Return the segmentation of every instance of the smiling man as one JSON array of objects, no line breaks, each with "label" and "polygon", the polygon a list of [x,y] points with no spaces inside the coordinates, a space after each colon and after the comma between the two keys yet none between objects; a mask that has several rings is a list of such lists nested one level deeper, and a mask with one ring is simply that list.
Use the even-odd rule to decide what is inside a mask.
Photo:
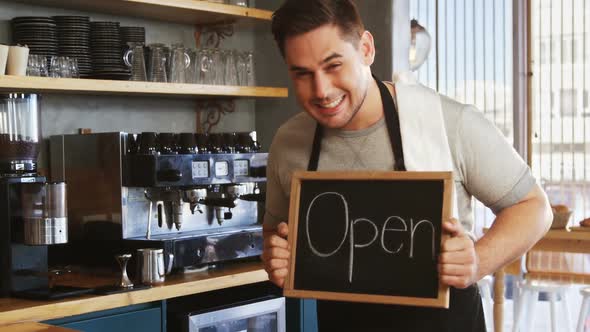
[{"label": "smiling man", "polygon": [[[324,127],[347,130],[355,130],[368,127],[377,122],[382,115],[377,104],[379,102],[377,85],[371,76],[370,65],[374,61],[373,42],[371,34],[367,31],[361,32],[356,43],[342,42],[340,28],[335,25],[328,25],[312,34],[307,33],[291,37],[284,47],[285,60],[289,66],[290,75],[295,85],[298,101],[309,114]],[[363,48],[360,53],[356,46],[357,42]],[[362,116],[356,116],[362,108],[363,112]]]},{"label": "smiling man", "polygon": [[[273,16],[272,29],[277,44],[285,60],[300,105],[304,111],[293,117],[278,130],[271,146],[267,170],[267,193],[265,221],[265,246],[262,258],[271,281],[281,287],[288,272],[289,253],[287,241],[290,185],[293,172],[299,170],[422,170],[419,165],[434,164],[426,155],[417,153],[426,149],[447,158],[454,177],[458,218],[443,222],[443,228],[451,237],[442,244],[438,260],[440,281],[451,286],[449,309],[318,301],[318,322],[321,331],[486,331],[481,302],[475,282],[527,251],[550,227],[551,213],[545,194],[536,183],[528,167],[496,128],[471,106],[461,104],[416,84],[409,89],[400,84],[384,83],[373,77],[370,68],[376,55],[372,34],[365,30],[352,0],[287,0]],[[496,215],[494,224],[484,237],[475,242],[473,235],[473,196],[492,209]],[[430,133],[432,127],[440,129],[440,140]]]}]

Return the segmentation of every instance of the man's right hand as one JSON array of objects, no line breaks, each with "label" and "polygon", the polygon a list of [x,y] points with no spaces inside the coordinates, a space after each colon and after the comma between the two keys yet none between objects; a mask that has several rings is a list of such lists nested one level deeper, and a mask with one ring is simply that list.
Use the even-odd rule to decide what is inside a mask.
[{"label": "man's right hand", "polygon": [[288,231],[288,225],[284,222],[282,222],[275,227],[263,225],[264,242],[263,253],[261,256],[265,269],[268,274],[269,280],[278,286],[283,287],[285,279],[288,273],[290,254],[290,248],[287,241]]}]

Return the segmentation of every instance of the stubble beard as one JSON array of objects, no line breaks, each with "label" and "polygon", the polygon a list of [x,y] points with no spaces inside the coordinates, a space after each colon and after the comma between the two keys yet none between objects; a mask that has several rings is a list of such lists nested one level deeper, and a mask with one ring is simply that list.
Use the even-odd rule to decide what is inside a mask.
[{"label": "stubble beard", "polygon": [[363,105],[368,94],[369,87],[369,83],[368,82],[365,86],[364,92],[362,97],[360,101],[356,107],[354,107],[353,111],[350,117],[347,122],[343,125],[337,128],[337,129],[341,129],[347,127],[352,121],[360,110]]}]

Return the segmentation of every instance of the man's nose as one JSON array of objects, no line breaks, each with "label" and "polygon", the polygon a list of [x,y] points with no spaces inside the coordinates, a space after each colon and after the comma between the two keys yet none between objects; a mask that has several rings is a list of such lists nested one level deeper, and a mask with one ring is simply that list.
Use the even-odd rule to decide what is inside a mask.
[{"label": "man's nose", "polygon": [[328,97],[329,90],[331,85],[331,83],[328,77],[322,73],[317,73],[319,74],[314,75],[314,97],[318,99],[324,99]]}]

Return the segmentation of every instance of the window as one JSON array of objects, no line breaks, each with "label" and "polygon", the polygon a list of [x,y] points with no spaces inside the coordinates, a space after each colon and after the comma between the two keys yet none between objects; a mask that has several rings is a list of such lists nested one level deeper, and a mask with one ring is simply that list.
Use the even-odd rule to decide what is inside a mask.
[{"label": "window", "polygon": [[574,116],[578,113],[577,110],[578,101],[577,98],[577,89],[560,89],[560,110],[561,116]]},{"label": "window", "polygon": [[[590,216],[590,110],[588,106],[588,92],[590,84],[590,78],[588,62],[590,27],[590,4],[586,1],[561,1],[531,0],[530,31],[533,76],[531,81],[532,99],[530,110],[532,115],[531,164],[533,172],[544,188],[552,204],[564,204],[574,211],[570,224]],[[551,53],[551,61],[542,61],[548,58]]]},{"label": "window", "polygon": [[540,60],[541,64],[545,64],[549,63],[550,59],[548,59],[548,41],[541,41],[540,44]]},{"label": "window", "polygon": [[[433,41],[432,50],[426,63],[417,70],[418,80],[441,93],[464,103],[473,104],[504,133],[508,140],[512,142],[514,137],[512,94],[513,87],[512,64],[513,44],[512,21],[512,1],[506,0],[449,0],[445,1],[429,0],[416,0],[410,2],[410,15],[429,31]],[[477,201],[475,212],[475,233],[481,236],[481,229],[488,226],[494,219],[494,214]],[[438,45],[436,41],[437,34],[439,39]]]}]

